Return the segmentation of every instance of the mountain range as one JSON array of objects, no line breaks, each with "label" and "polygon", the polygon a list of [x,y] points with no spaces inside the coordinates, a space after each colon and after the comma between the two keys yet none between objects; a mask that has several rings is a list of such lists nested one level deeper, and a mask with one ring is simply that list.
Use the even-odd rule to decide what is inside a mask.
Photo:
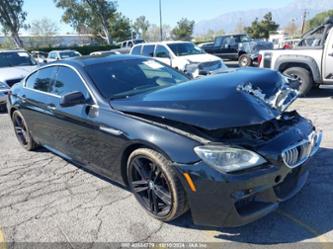
[{"label": "mountain range", "polygon": [[289,4],[283,7],[279,8],[269,8],[255,9],[243,11],[228,12],[216,17],[206,20],[201,21],[196,24],[194,28],[194,35],[201,35],[205,34],[209,30],[218,31],[222,29],[226,32],[234,32],[238,23],[242,22],[245,26],[249,26],[255,18],[261,19],[267,12],[272,12],[273,20],[280,25],[280,29],[284,27],[294,19],[297,25],[301,25],[303,13],[307,10],[307,18],[311,18],[318,13],[329,10],[329,9],[333,9],[333,0],[294,0]]}]

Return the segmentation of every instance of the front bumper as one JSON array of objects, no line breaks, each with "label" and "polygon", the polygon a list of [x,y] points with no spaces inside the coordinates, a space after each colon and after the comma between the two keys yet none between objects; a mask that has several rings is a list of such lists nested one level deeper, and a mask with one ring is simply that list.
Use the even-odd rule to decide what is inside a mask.
[{"label": "front bumper", "polygon": [[[203,162],[199,162],[193,165],[177,165],[178,171],[184,187],[185,187],[194,223],[200,225],[218,226],[227,227],[236,227],[250,223],[268,214],[278,208],[280,202],[286,201],[291,198],[302,189],[308,177],[310,164],[308,159],[294,168],[286,166],[283,161],[282,156],[283,148],[289,147],[290,143],[296,144],[300,133],[295,136],[295,130],[302,127],[303,137],[308,137],[312,134],[314,129],[311,124],[304,122],[284,133],[264,146],[266,151],[260,153],[265,154],[266,158],[270,154],[270,162],[264,165],[242,172],[231,174],[223,174],[217,171]],[[184,177],[181,177],[184,173],[188,173],[191,177],[196,188],[195,193],[190,189]],[[312,149],[312,153],[308,153],[310,158],[319,148],[322,135],[318,135],[318,139]]]}]

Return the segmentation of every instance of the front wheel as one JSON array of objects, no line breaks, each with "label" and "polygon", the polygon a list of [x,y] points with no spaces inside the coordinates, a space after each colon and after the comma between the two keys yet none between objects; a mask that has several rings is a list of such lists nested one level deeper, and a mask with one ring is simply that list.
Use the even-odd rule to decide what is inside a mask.
[{"label": "front wheel", "polygon": [[15,134],[19,142],[26,150],[30,151],[35,150],[38,146],[38,144],[34,141],[32,137],[29,129],[23,116],[20,112],[16,110],[12,115],[12,120]]},{"label": "front wheel", "polygon": [[292,67],[287,69],[282,73],[284,74],[295,79],[300,83],[299,88],[299,95],[302,97],[306,96],[309,92],[311,89],[313,85],[313,81],[311,75],[311,74],[307,69],[299,67]]},{"label": "front wheel", "polygon": [[239,58],[239,66],[242,67],[248,67],[253,65],[253,61],[251,57],[250,56],[246,54],[242,54]]},{"label": "front wheel", "polygon": [[170,221],[175,219],[186,212],[188,208],[184,189],[175,171],[171,165],[172,163],[159,153],[150,149],[143,148],[135,150],[129,157],[127,165],[127,175],[130,189],[139,203],[150,215],[159,220],[164,221]]}]

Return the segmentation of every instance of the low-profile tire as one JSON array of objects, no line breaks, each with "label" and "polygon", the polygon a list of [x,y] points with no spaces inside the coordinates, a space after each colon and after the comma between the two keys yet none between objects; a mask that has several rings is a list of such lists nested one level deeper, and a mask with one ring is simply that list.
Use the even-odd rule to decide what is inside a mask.
[{"label": "low-profile tire", "polygon": [[185,213],[188,209],[186,194],[174,168],[171,166],[171,162],[159,153],[153,150],[145,148],[140,148],[131,153],[128,159],[127,166],[127,174],[129,186],[130,189],[141,206],[153,217],[164,222],[168,222],[173,220]]},{"label": "low-profile tire", "polygon": [[253,61],[251,57],[247,54],[242,54],[239,58],[238,60],[240,68],[241,67],[248,67],[253,65]]},{"label": "low-profile tire", "polygon": [[311,74],[307,69],[299,67],[292,67],[287,69],[282,73],[293,78],[299,81],[300,85],[299,86],[299,93],[301,97],[303,97],[307,95],[309,93],[313,86],[313,80]]},{"label": "low-profile tire", "polygon": [[31,135],[31,133],[22,114],[17,110],[13,112],[12,116],[12,120],[15,134],[19,142],[26,150],[31,151],[32,151],[38,148],[39,146],[34,140]]}]

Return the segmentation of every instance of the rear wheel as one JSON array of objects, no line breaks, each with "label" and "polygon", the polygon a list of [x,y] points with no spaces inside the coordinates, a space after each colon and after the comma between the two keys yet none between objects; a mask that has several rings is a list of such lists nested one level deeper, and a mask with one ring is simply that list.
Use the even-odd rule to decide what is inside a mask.
[{"label": "rear wheel", "polygon": [[38,145],[33,139],[30,133],[30,131],[26,123],[24,118],[20,112],[15,110],[12,116],[12,120],[14,127],[14,131],[19,142],[26,150],[30,151],[35,150],[38,146]]},{"label": "rear wheel", "polygon": [[311,74],[307,69],[299,67],[292,67],[287,69],[282,73],[293,78],[297,80],[300,84],[298,89],[301,97],[302,96],[303,97],[307,95],[311,89],[313,85],[313,81],[311,75]]},{"label": "rear wheel", "polygon": [[246,54],[242,54],[239,58],[239,66],[242,67],[247,67],[252,65],[253,63],[253,62],[250,56]]},{"label": "rear wheel", "polygon": [[170,161],[160,154],[150,149],[143,148],[134,151],[129,157],[127,167],[127,173],[129,186],[135,197],[143,208],[153,217],[162,221],[170,221],[175,219],[187,211],[188,210],[184,189],[177,176],[175,171],[172,167]]}]

